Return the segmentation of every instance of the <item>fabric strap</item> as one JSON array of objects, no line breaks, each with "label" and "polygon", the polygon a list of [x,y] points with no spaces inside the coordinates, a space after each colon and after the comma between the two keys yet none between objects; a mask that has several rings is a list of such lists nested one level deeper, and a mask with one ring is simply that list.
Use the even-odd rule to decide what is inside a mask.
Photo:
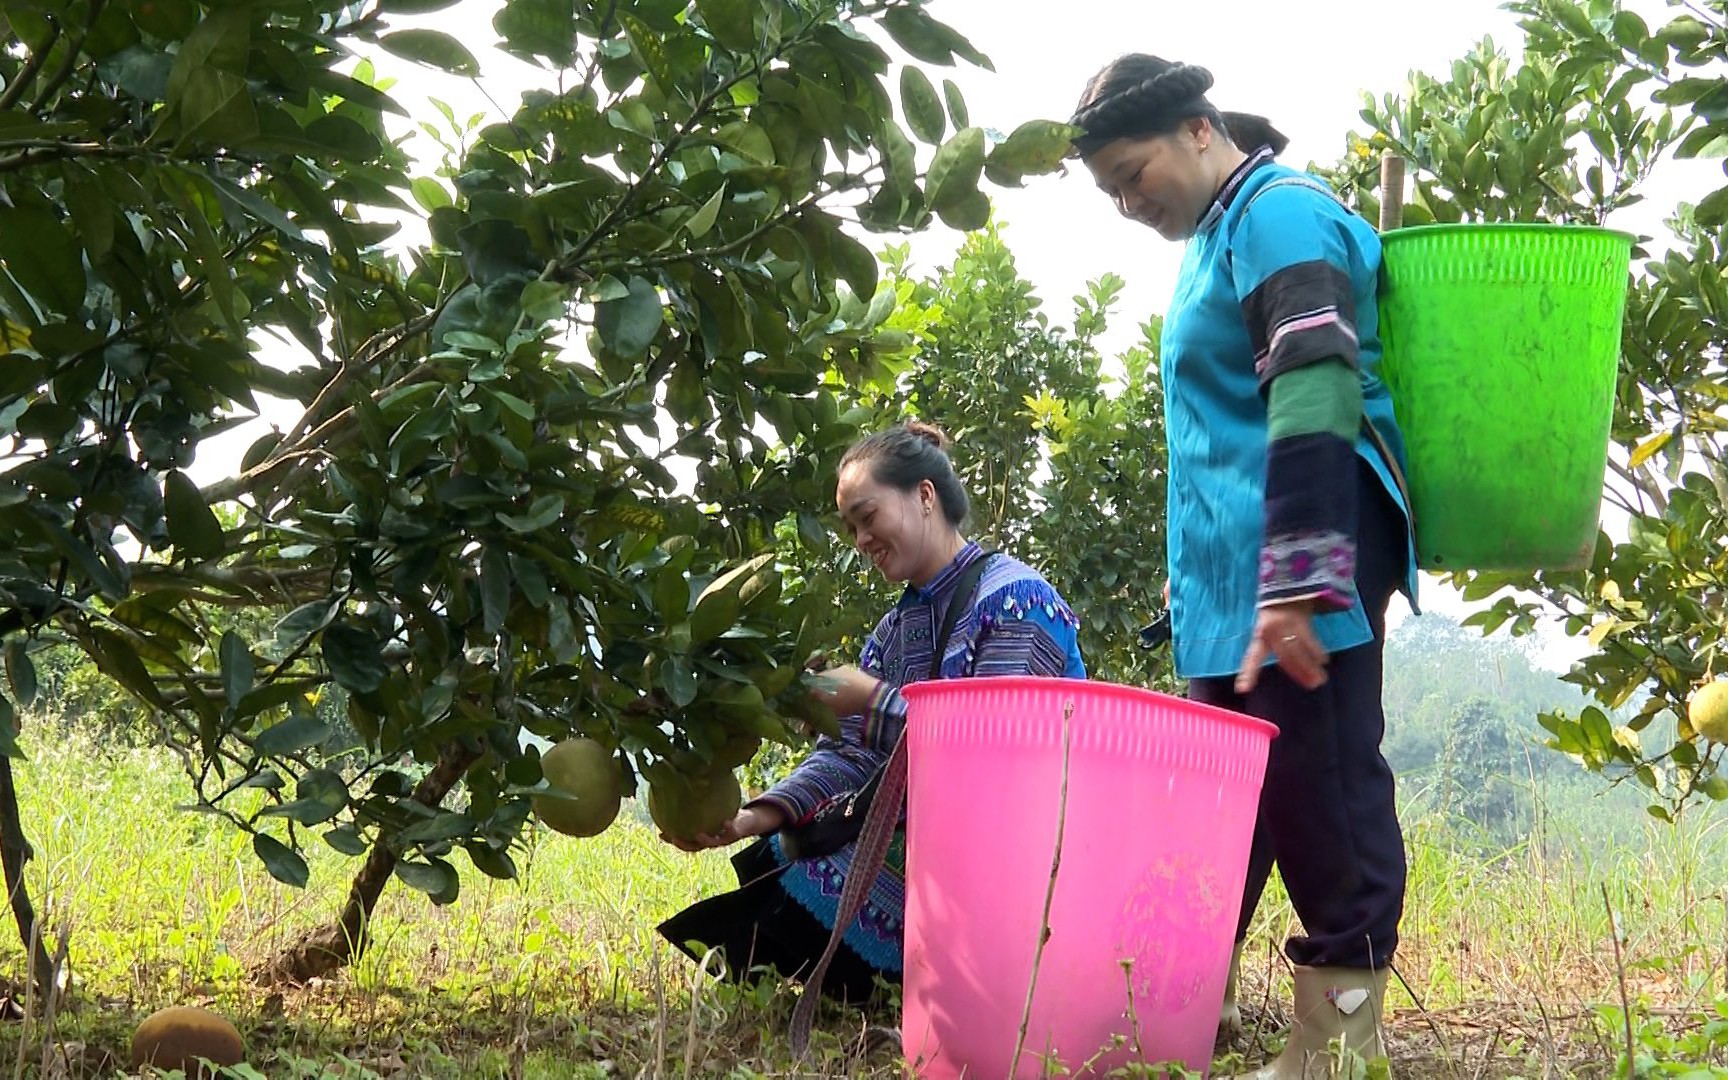
[{"label": "fabric strap", "polygon": [[[823,980],[848,928],[857,917],[886,860],[905,797],[908,776],[907,731],[903,728],[880,775],[880,782],[857,841],[852,864],[841,891],[836,919],[822,956],[801,991],[791,1021],[790,1039],[795,1058],[801,1061],[807,1053]],[[948,641],[961,612],[970,607],[981,576],[995,553],[986,551],[963,571],[935,642],[930,679],[940,678],[940,667]]]}]

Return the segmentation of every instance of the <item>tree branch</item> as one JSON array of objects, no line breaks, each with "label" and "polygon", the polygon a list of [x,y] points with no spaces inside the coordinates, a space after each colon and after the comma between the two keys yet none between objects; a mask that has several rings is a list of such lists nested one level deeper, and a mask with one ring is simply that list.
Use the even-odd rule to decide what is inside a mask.
[{"label": "tree branch", "polygon": [[91,0],[86,25],[78,40],[69,46],[64,62],[36,96],[31,111],[38,114],[53,96],[62,88],[76,70],[78,60],[81,55],[84,42],[99,18],[107,0]]},{"label": "tree branch", "polygon": [[759,77],[768,62],[778,58],[787,48],[801,40],[811,27],[811,23],[796,33],[785,38],[768,55],[757,57],[754,65],[718,82],[696,101],[691,114],[657,150],[640,176],[574,251],[561,261],[567,272],[579,270],[583,260],[598,242],[615,228],[620,218],[639,195],[646,180],[658,173],[695,129],[697,124],[721,96],[749,78]]},{"label": "tree branch", "polygon": [[7,111],[15,107],[25,91],[40,71],[63,31],[58,18],[49,15],[47,20],[50,28],[49,38],[41,48],[32,52],[13,81],[0,96],[0,111]]}]

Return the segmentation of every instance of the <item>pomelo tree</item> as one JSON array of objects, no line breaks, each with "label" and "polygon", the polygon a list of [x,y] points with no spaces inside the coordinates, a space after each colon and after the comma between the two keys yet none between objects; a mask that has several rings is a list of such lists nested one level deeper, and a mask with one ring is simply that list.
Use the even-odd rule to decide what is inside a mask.
[{"label": "pomelo tree", "polygon": [[[1604,479],[1605,525],[1590,565],[1580,572],[1532,574],[1460,573],[1449,578],[1469,600],[1494,602],[1470,620],[1484,631],[1531,632],[1541,619],[1559,619],[1569,634],[1587,638],[1591,652],[1568,676],[1599,703],[1574,715],[1561,711],[1541,717],[1555,747],[1597,772],[1648,788],[1652,815],[1669,820],[1690,802],[1728,799],[1723,744],[1697,737],[1686,717],[1695,690],[1728,672],[1728,463],[1722,444],[1728,388],[1723,346],[1728,343],[1727,184],[1672,209],[1661,237],[1643,237],[1634,261],[1613,419],[1610,474]],[[1720,71],[1728,52],[1728,3],[1673,4],[1673,18],[1654,27],[1635,11],[1601,0],[1522,0],[1509,6],[1524,16],[1525,58],[1516,66],[1486,41],[1441,78],[1417,74],[1404,94],[1369,99],[1363,113],[1369,134],[1350,136],[1346,157],[1330,172],[1341,191],[1374,217],[1380,151],[1390,148],[1406,158],[1415,174],[1404,222],[1533,221],[1603,225],[1644,199],[1652,173],[1668,158],[1728,158],[1728,82]]]},{"label": "pomelo tree", "polygon": [[[361,861],[336,920],[279,956],[265,975],[304,980],[358,956],[376,897],[392,877],[448,903],[468,868],[505,879],[542,773],[525,733],[556,741],[581,733],[620,752],[631,789],[645,770],[697,771],[737,737],[791,740],[811,716],[799,680],[804,657],[830,640],[833,609],[819,581],[781,581],[776,525],[827,502],[834,455],[855,435],[832,386],[867,379],[908,343],[884,323],[896,305],[861,234],[984,225],[990,205],[978,185],[1055,169],[1069,137],[1059,124],[1032,121],[1001,139],[970,123],[960,93],[925,67],[988,62],[919,0],[512,0],[483,6],[504,49],[542,72],[505,120],[475,129],[436,175],[416,168],[389,118],[405,112],[362,59],[381,51],[467,77],[482,71],[470,48],[420,17],[454,7],[453,0],[13,0],[0,59],[0,626],[8,680],[0,711],[9,754],[15,710],[34,701],[33,652],[70,641],[150,710],[193,773],[199,808],[247,830],[272,876],[303,886],[306,845],[328,845]],[[189,474],[210,440],[274,402],[294,415],[201,486]],[[0,823],[13,906],[28,941],[36,923],[19,875],[27,852],[7,762],[0,760]],[[311,703],[325,686],[344,690],[363,763],[340,770],[313,751],[329,733]],[[420,219],[431,243],[396,239],[403,218]]]}]

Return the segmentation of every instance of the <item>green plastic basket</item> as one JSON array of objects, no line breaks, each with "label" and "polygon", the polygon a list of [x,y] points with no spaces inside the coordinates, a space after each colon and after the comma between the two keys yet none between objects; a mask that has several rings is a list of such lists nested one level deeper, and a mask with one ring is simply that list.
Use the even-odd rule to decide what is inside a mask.
[{"label": "green plastic basket", "polygon": [[1419,564],[1429,570],[1569,570],[1588,566],[1597,538],[1633,236],[1600,228],[1525,224],[1467,224],[1403,228],[1385,232],[1380,318],[1384,354],[1383,371],[1406,442]]}]

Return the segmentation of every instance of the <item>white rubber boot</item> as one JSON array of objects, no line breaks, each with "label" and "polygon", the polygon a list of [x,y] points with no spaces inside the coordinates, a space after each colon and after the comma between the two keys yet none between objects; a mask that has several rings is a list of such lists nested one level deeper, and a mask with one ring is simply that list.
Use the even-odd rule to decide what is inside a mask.
[{"label": "white rubber boot", "polygon": [[1339,1063],[1348,1054],[1369,1062],[1387,1057],[1381,1027],[1387,971],[1297,967],[1294,976],[1294,1020],[1285,1049],[1274,1061],[1252,1075],[1255,1080],[1322,1080],[1340,1074]]}]

